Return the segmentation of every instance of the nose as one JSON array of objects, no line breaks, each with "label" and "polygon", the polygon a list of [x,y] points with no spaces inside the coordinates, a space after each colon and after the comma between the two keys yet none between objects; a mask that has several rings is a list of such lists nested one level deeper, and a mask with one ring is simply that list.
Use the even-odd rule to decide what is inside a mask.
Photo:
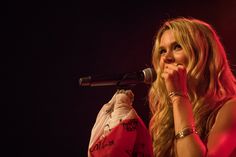
[{"label": "nose", "polygon": [[167,63],[171,63],[175,62],[175,59],[172,53],[173,52],[167,52],[164,57],[164,62]]}]

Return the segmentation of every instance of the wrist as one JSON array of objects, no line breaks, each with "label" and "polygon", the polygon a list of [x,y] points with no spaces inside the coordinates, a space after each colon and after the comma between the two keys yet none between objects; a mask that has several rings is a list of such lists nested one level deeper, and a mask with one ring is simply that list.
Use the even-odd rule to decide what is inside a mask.
[{"label": "wrist", "polygon": [[187,100],[189,100],[187,93],[177,92],[170,92],[168,96],[172,104],[174,104],[176,102],[181,102]]}]

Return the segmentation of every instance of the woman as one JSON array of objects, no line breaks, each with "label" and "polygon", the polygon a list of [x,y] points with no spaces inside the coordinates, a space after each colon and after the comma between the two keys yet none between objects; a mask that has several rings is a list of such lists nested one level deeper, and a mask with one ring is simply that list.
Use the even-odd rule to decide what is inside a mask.
[{"label": "woman", "polygon": [[152,136],[154,156],[160,157],[173,156],[177,156],[182,157],[187,156],[191,157],[208,156],[236,156],[236,150],[236,81],[227,60],[225,51],[214,29],[208,24],[202,21],[195,19],[178,18],[166,21],[157,34],[153,54],[152,62],[158,77],[152,85],[149,94],[150,108],[152,113],[152,117],[150,123],[150,132]]}]

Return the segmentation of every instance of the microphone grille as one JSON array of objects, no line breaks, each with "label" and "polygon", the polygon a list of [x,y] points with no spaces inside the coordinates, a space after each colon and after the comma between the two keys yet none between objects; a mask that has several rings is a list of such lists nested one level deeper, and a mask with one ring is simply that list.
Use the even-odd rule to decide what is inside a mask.
[{"label": "microphone grille", "polygon": [[149,84],[150,84],[155,81],[156,77],[156,73],[154,69],[152,68],[147,68],[143,70],[144,76],[144,83]]}]

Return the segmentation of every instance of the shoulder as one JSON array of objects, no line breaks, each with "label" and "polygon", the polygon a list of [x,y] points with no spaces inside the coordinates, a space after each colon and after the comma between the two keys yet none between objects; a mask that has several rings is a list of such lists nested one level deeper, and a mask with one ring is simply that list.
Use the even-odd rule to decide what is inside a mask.
[{"label": "shoulder", "polygon": [[227,101],[221,108],[218,112],[216,118],[215,122],[212,128],[209,133],[207,145],[208,149],[208,155],[224,157],[229,156],[236,148],[236,141],[235,143],[236,135],[236,97]]},{"label": "shoulder", "polygon": [[229,109],[235,109],[236,107],[236,96],[234,97],[233,97],[227,101],[225,103],[220,110],[224,110],[229,111]]},{"label": "shoulder", "polygon": [[236,129],[236,97],[234,97],[232,98],[225,103],[218,112],[216,117],[215,126],[216,127],[218,126],[219,127],[223,129],[223,128],[225,129],[229,128],[227,129]]}]

